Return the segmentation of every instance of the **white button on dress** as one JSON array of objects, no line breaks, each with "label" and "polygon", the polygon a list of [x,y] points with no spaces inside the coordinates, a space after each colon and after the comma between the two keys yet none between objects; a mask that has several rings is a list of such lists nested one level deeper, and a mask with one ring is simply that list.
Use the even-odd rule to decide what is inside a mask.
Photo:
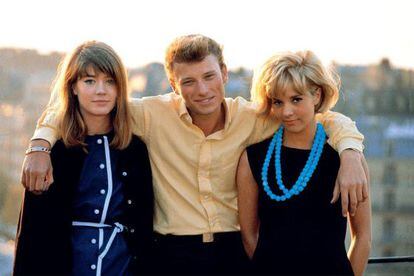
[{"label": "white button on dress", "polygon": [[96,244],[97,240],[95,239],[91,239],[91,243],[94,244]]},{"label": "white button on dress", "polygon": [[97,142],[98,144],[102,144],[102,139],[98,139]]},{"label": "white button on dress", "polygon": [[105,167],[105,165],[103,163],[99,165],[100,169],[104,169]]},{"label": "white button on dress", "polygon": [[94,270],[96,269],[96,265],[94,263],[92,266],[91,264],[91,269]]},{"label": "white button on dress", "polygon": [[101,212],[97,209],[95,209],[94,212],[95,214],[99,214]]},{"label": "white button on dress", "polygon": [[100,191],[100,195],[101,193],[102,195],[106,193],[107,192],[103,189],[101,189]]}]

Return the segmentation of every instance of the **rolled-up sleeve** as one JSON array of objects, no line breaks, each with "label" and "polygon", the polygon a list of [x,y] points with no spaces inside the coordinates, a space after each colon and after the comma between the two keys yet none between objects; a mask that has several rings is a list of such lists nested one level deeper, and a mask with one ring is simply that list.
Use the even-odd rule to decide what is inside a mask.
[{"label": "rolled-up sleeve", "polygon": [[364,148],[363,143],[364,137],[358,130],[354,121],[353,121],[348,117],[340,113],[329,111],[322,114],[318,114],[317,119],[322,123],[329,138],[328,143],[341,154],[342,151],[346,149],[353,149],[362,152]]}]

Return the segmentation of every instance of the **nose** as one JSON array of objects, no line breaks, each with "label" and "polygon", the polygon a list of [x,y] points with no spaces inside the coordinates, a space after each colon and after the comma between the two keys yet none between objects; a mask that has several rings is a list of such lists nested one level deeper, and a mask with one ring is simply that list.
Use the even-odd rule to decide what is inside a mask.
[{"label": "nose", "polygon": [[208,86],[204,81],[200,81],[199,85],[198,86],[199,94],[204,95],[208,93]]},{"label": "nose", "polygon": [[283,108],[283,113],[282,113],[284,118],[288,118],[293,115],[293,108],[290,104],[286,104]]},{"label": "nose", "polygon": [[106,93],[106,89],[105,84],[103,81],[98,81],[97,83],[96,90],[96,94],[104,94]]}]

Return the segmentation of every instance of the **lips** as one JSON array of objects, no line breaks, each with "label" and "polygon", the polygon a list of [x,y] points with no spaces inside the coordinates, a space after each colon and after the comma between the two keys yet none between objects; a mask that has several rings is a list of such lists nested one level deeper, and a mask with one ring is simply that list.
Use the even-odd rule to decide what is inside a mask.
[{"label": "lips", "polygon": [[212,97],[201,99],[195,100],[195,102],[203,104],[207,104],[211,102],[213,100],[214,96]]},{"label": "lips", "polygon": [[286,120],[282,122],[286,125],[290,125],[294,124],[297,120],[292,120],[286,121]]}]

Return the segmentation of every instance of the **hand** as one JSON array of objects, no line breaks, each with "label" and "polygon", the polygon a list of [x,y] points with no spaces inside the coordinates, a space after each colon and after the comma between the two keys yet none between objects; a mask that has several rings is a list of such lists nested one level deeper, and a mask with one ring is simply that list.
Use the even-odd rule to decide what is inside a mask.
[{"label": "hand", "polygon": [[348,211],[352,217],[354,216],[359,202],[363,202],[368,196],[368,184],[367,179],[368,177],[365,173],[362,162],[363,158],[362,153],[349,149],[342,151],[340,156],[341,162],[336,181],[331,203],[337,202],[340,193],[341,195],[342,214],[346,218]]},{"label": "hand", "polygon": [[[32,192],[36,194],[40,194],[48,189],[53,182],[53,171],[51,163],[50,154],[43,152],[33,152],[25,156],[22,168],[21,177],[21,183],[27,190]],[[43,140],[35,140],[31,142],[30,146],[37,146],[50,147],[50,145],[47,141]]]}]

